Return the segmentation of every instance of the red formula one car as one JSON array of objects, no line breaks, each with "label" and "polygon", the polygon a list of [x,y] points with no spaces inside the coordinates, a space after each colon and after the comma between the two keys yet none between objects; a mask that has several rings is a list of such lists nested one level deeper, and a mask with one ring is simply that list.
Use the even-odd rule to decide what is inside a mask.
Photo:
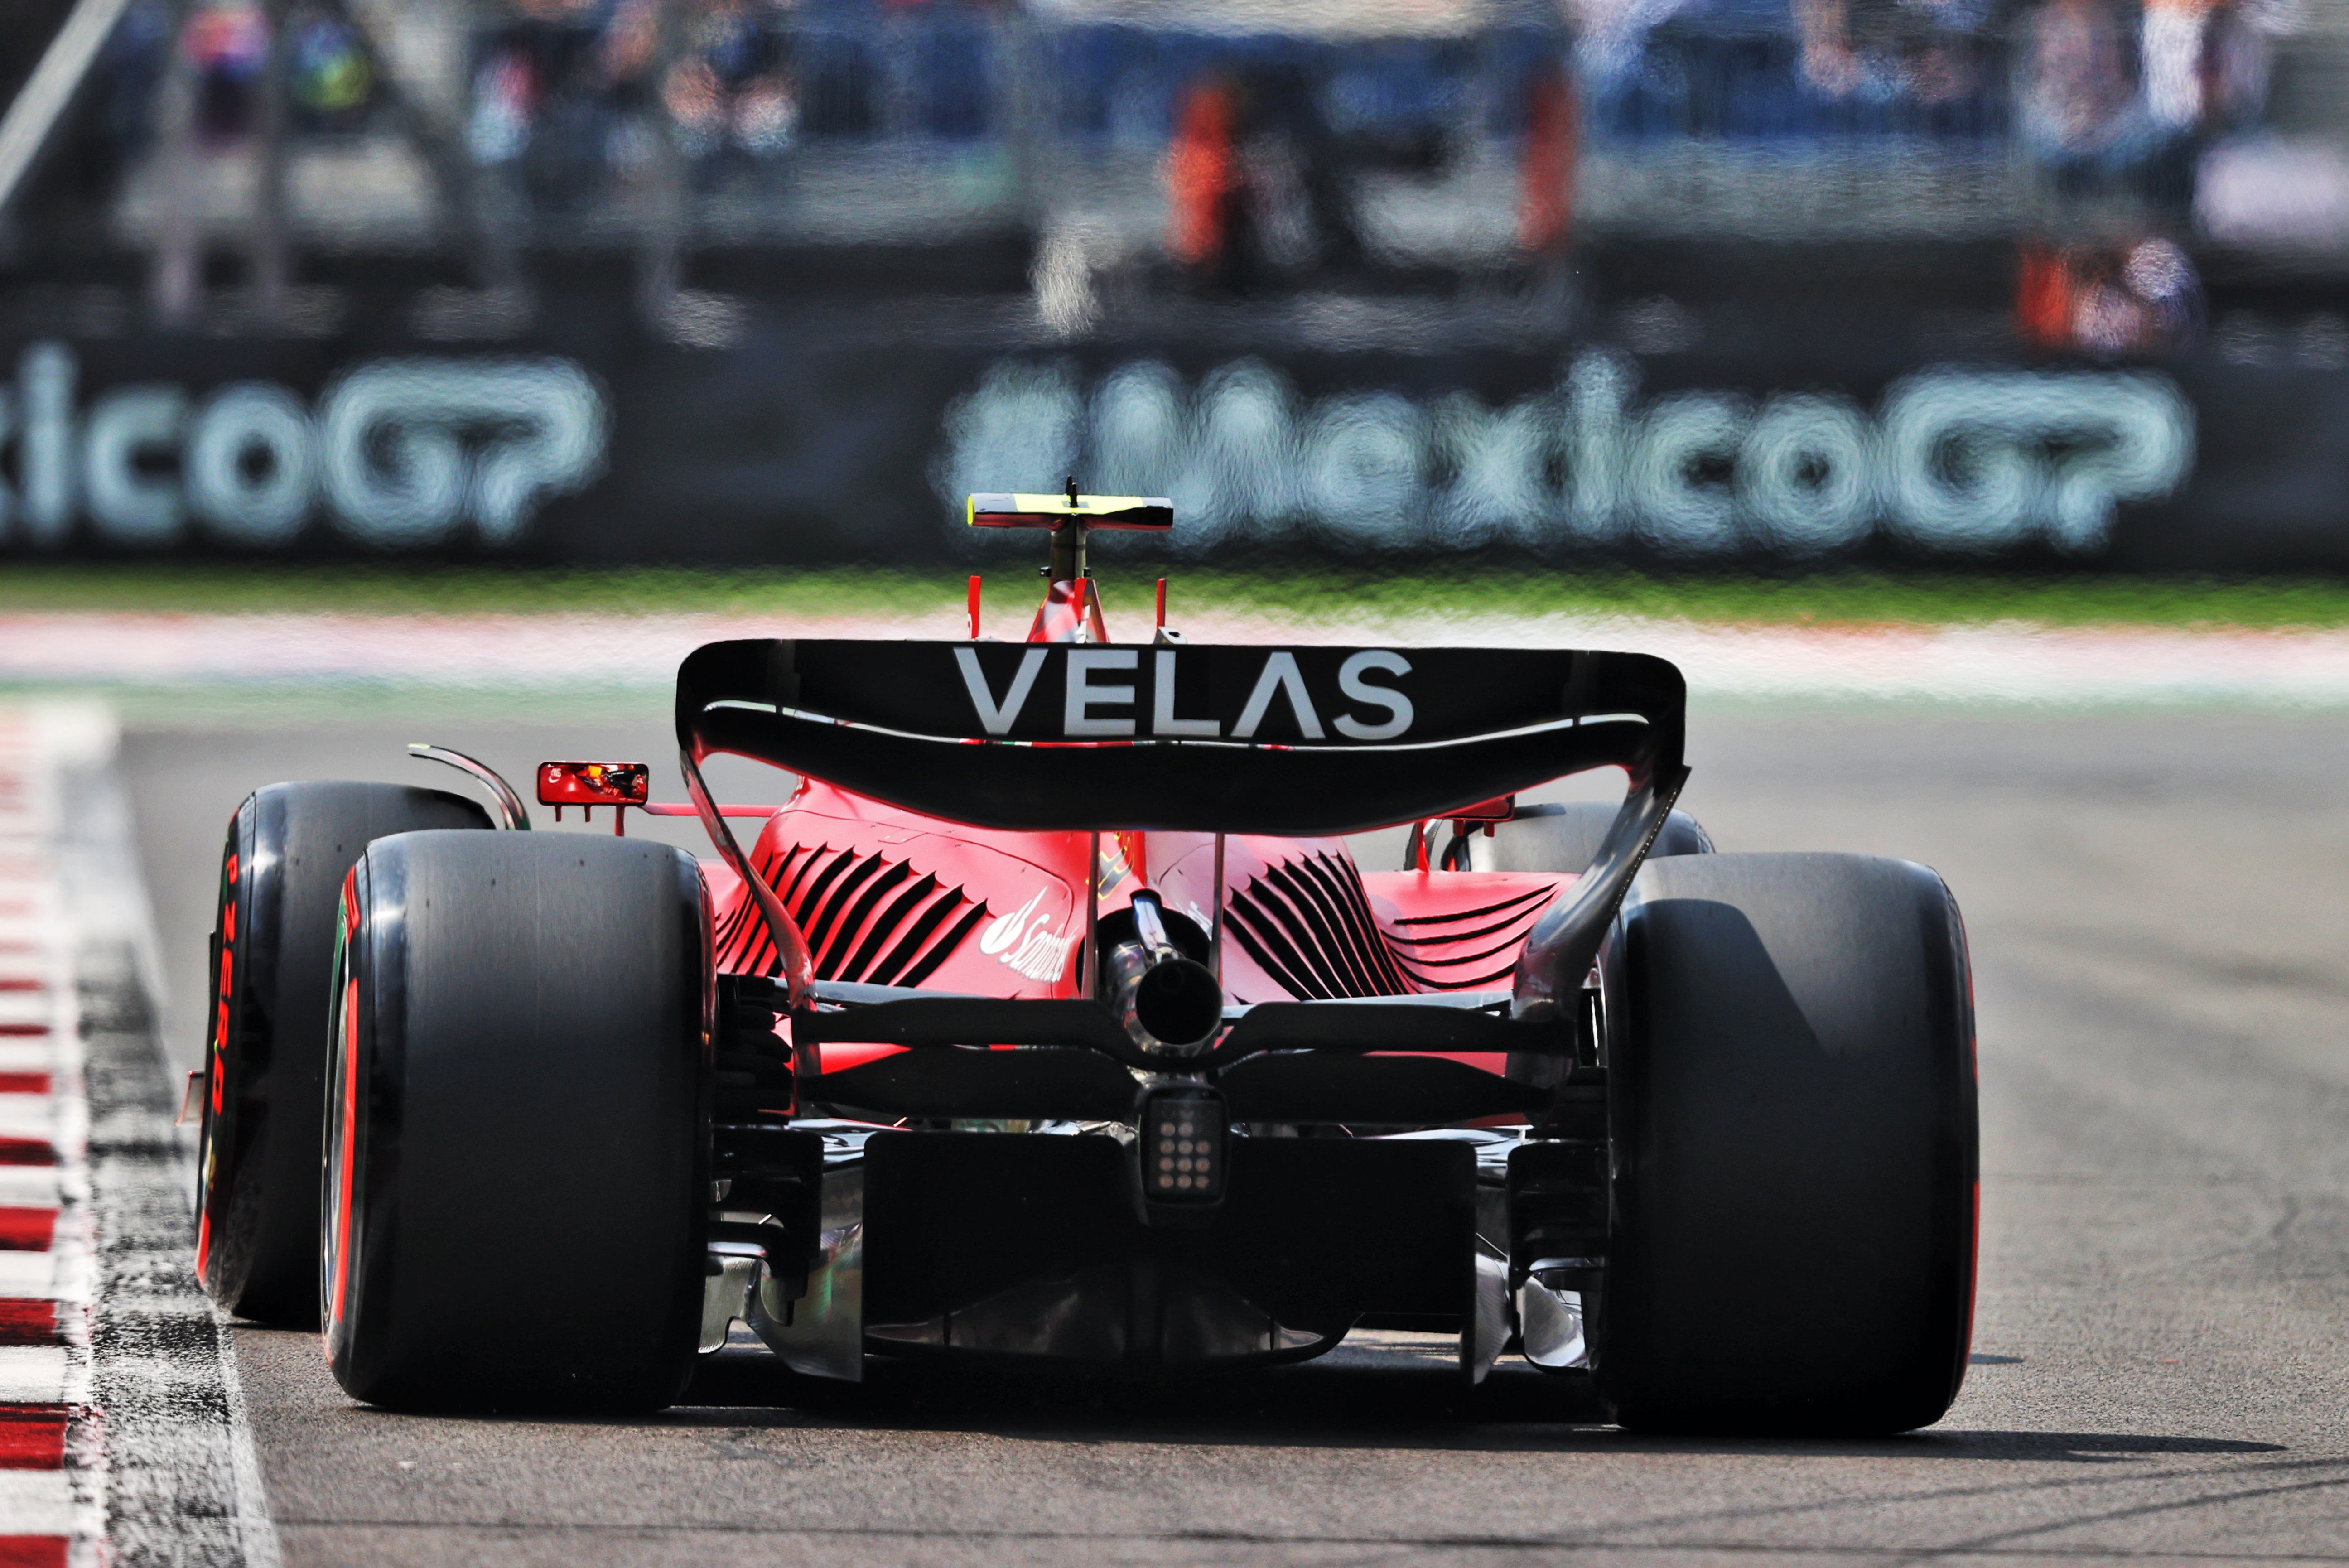
[{"label": "red formula one car", "polygon": [[[678,670],[676,721],[690,806],[649,803],[644,763],[545,763],[540,802],[699,815],[719,855],[712,863],[644,839],[529,833],[514,793],[477,763],[496,808],[422,788],[326,782],[270,785],[235,814],[223,866],[204,1103],[199,1272],[217,1302],[255,1319],[322,1321],[334,1376],[357,1397],[408,1407],[657,1407],[740,1324],[802,1373],[854,1380],[874,1354],[1207,1369],[1313,1357],[1361,1324],[1456,1334],[1464,1376],[1479,1379],[1506,1353],[1592,1382],[1618,1421],[1648,1428],[1891,1431],[1937,1420],[1963,1377],[1972,1303],[1977,1147],[1970,977],[1960,915],[1940,877],[1912,863],[1834,854],[1720,854],[1674,803],[1683,783],[1683,681],[1670,663],[1637,654],[1544,650],[1111,642],[1084,562],[1090,527],[1168,527],[1167,503],[1081,497],[974,496],[973,523],[1050,529],[1050,587],[1025,641],[968,641],[747,640],[702,647]],[[716,805],[699,766],[721,751],[770,763],[799,780],[781,808]],[[1515,805],[1520,792],[1603,766],[1629,776],[1620,808]],[[1402,869],[1361,870],[1342,835],[1413,823]]]}]

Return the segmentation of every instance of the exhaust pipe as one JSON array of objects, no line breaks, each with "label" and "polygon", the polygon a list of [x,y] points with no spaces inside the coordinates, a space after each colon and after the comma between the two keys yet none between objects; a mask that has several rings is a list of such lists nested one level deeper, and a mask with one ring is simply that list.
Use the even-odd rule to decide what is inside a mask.
[{"label": "exhaust pipe", "polygon": [[1132,898],[1133,936],[1106,947],[1103,957],[1107,1003],[1132,1037],[1144,1048],[1171,1054],[1191,1054],[1206,1047],[1221,1026],[1225,999],[1221,986],[1206,966],[1185,955],[1170,938],[1157,894],[1142,890]]}]

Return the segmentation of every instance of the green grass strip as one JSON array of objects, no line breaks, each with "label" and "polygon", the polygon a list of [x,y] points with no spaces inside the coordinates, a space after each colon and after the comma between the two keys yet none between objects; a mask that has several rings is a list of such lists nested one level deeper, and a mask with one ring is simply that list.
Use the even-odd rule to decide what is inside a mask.
[{"label": "green grass strip", "polygon": [[[1780,626],[1952,625],[2021,622],[2047,626],[2269,628],[2349,627],[2349,581],[2309,576],[2220,577],[1828,572],[1813,575],[1650,574],[1609,567],[1442,566],[1383,571],[1274,565],[1255,571],[1104,562],[1096,567],[1107,609],[1120,622],[1148,615],[1154,577],[1171,577],[1170,621],[1206,612],[1320,618],[1430,615],[1606,615]],[[263,613],[716,615],[761,617],[949,614],[962,604],[964,573],[957,568],[562,568],[16,562],[0,570],[0,612]],[[988,630],[1007,636],[1023,628],[1039,588],[1032,568],[1004,561],[986,566]]]}]

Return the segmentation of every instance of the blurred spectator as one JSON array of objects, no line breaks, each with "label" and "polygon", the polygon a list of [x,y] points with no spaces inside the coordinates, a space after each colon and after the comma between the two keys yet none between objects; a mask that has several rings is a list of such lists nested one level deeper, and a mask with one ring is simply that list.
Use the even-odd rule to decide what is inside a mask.
[{"label": "blurred spectator", "polygon": [[2118,279],[2141,309],[2141,346],[2148,348],[2181,347],[2200,336],[2206,310],[2199,279],[2185,250],[2167,238],[2152,237],[2139,241],[2124,254]]},{"label": "blurred spectator", "polygon": [[574,207],[599,192],[614,162],[626,158],[622,109],[646,55],[639,39],[646,24],[631,3],[606,13],[596,0],[515,0],[512,19],[494,35],[477,71],[468,143],[475,157],[487,164],[513,163],[534,202],[554,210]]},{"label": "blurred spectator", "polygon": [[688,158],[706,161],[730,151],[761,158],[790,148],[796,137],[800,110],[784,62],[781,39],[740,0],[701,0],[685,21],[685,47],[664,78],[661,96],[681,150]]},{"label": "blurred spectator", "polygon": [[2043,242],[2027,242],[2020,248],[2015,317],[2017,330],[2025,341],[2045,349],[2070,346],[2075,296],[2070,270],[2062,253]]},{"label": "blurred spectator", "polygon": [[1278,63],[1243,72],[1219,71],[1191,87],[1182,101],[1165,166],[1170,202],[1169,252],[1198,281],[1224,288],[1242,288],[1272,275],[1342,269],[1360,264],[1364,253],[1356,211],[1351,153],[1328,124],[1315,83],[1295,64]]},{"label": "blurred spectator", "polygon": [[2147,107],[2157,125],[2184,130],[2199,122],[2203,109],[2203,36],[2212,7],[2207,0],[2145,0],[2141,47]]},{"label": "blurred spectator", "polygon": [[1570,237],[1573,176],[1577,145],[1577,119],[1570,88],[1560,72],[1545,68],[1535,75],[1528,87],[1525,140],[1521,159],[1520,244],[1528,256],[1554,258],[1565,253]]},{"label": "blurred spectator", "polygon": [[1170,214],[1169,252],[1182,267],[1202,281],[1229,285],[1236,280],[1239,254],[1247,244],[1247,203],[1237,155],[1238,89],[1229,79],[1219,76],[1194,84],[1183,96],[1166,161]]},{"label": "blurred spectator", "polygon": [[1575,20],[1578,69],[1586,85],[1603,90],[1615,87],[1636,69],[1652,30],[1697,0],[1565,0],[1565,7]]},{"label": "blurred spectator", "polygon": [[1256,210],[1256,229],[1265,263],[1284,271],[1325,270],[1355,266],[1364,255],[1353,199],[1355,176],[1350,147],[1334,133],[1324,112],[1319,85],[1295,62],[1278,62],[1260,67],[1242,77],[1243,184]]},{"label": "blurred spectator", "polygon": [[195,69],[198,92],[196,127],[200,138],[215,143],[247,135],[256,122],[258,81],[267,58],[269,41],[267,23],[261,7],[251,0],[203,0],[189,19],[181,43]]},{"label": "blurred spectator", "polygon": [[743,0],[515,0],[512,19],[489,40],[477,72],[468,144],[481,162],[516,164],[535,201],[553,208],[574,205],[649,159],[663,119],[681,154],[708,174],[730,157],[769,157],[794,144],[801,119],[785,43],[771,8]]},{"label": "blurred spectator", "polygon": [[2061,198],[2084,198],[2146,192],[2147,173],[2165,140],[2138,90],[2138,57],[2128,18],[2114,0],[2047,0],[2030,18],[2025,32],[2020,127],[2023,141]]},{"label": "blurred spectator", "polygon": [[2201,287],[2190,259],[2177,243],[2155,235],[2123,245],[2085,244],[2060,251],[2041,243],[2024,246],[2018,279],[2017,328],[2025,340],[2044,348],[2078,351],[2101,358],[2173,351],[2198,339],[2206,316]]},{"label": "blurred spectator", "polygon": [[1834,99],[1864,92],[1880,98],[1899,95],[1928,106],[1956,102],[1978,91],[1982,83],[1984,49],[1982,36],[1992,16],[1981,0],[1795,0],[1802,74],[1810,86]]},{"label": "blurred spectator", "polygon": [[296,127],[308,131],[347,131],[359,127],[373,99],[375,84],[368,58],[345,22],[329,16],[310,16],[295,21],[288,30],[287,91]]}]

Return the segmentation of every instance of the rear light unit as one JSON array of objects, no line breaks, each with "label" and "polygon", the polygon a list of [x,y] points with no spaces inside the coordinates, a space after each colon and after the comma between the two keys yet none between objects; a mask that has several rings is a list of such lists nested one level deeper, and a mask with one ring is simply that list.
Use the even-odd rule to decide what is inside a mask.
[{"label": "rear light unit", "polygon": [[1178,1085],[1153,1089],[1143,1097],[1137,1145],[1143,1194],[1148,1203],[1215,1203],[1223,1198],[1228,1161],[1228,1115],[1221,1094],[1204,1085]]}]

